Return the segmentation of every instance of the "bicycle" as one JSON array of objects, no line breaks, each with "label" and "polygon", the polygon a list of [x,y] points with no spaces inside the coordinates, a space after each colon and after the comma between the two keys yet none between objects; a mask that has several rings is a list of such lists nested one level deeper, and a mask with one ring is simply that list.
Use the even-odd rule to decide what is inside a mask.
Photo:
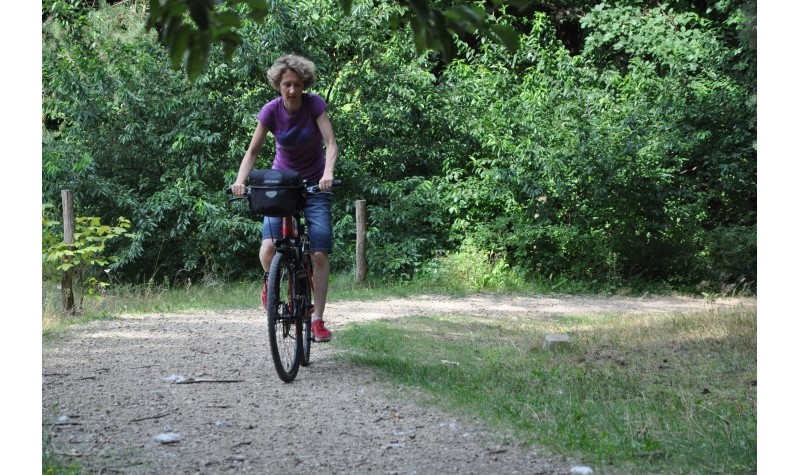
[{"label": "bicycle", "polygon": [[[307,197],[320,191],[318,184],[310,185],[292,172],[273,170],[255,170],[250,176],[250,183],[244,196],[230,199],[247,199],[251,208],[257,215],[282,217],[281,237],[275,240],[276,252],[264,281],[267,289],[267,312],[270,349],[274,365],[280,379],[288,383],[295,379],[300,365],[307,366],[310,362],[311,344],[314,340],[311,330],[311,320],[314,309],[313,265],[311,261],[310,242],[303,210]],[[334,180],[334,186],[339,186],[342,180]],[[254,195],[253,190],[264,191]],[[253,185],[254,180],[262,185]],[[229,187],[225,193],[232,193]]]}]

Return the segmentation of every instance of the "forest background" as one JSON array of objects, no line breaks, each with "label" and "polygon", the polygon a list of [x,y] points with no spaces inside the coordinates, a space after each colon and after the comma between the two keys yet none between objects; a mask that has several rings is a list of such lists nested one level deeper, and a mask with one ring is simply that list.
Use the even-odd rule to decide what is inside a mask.
[{"label": "forest background", "polygon": [[[353,272],[355,239],[354,200],[366,199],[369,212],[368,242],[371,278],[404,279],[474,273],[479,288],[510,279],[547,281],[554,289],[565,280],[581,280],[604,290],[642,282],[719,293],[756,290],[756,3],[752,1],[575,1],[529,2],[517,6],[480,2],[489,22],[513,28],[520,36],[515,51],[479,35],[455,38],[452,59],[432,50],[419,55],[401,4],[386,1],[354,2],[347,14],[336,1],[269,2],[269,14],[257,21],[244,20],[237,30],[242,42],[229,54],[216,44],[209,49],[205,71],[192,81],[181,69],[183,57],[170,57],[155,31],[144,29],[149,2],[130,0],[116,3],[46,0],[42,4],[42,244],[45,254],[60,242],[60,189],[73,190],[77,215],[100,218],[81,227],[84,236],[118,234],[89,250],[108,256],[85,268],[93,281],[180,283],[242,278],[259,270],[255,257],[261,227],[244,207],[229,204],[223,190],[232,182],[255,125],[255,113],[278,94],[267,86],[264,73],[275,58],[291,51],[315,60],[321,78],[312,90],[326,99],[342,153],[337,172],[346,185],[336,191],[333,268],[338,273]],[[273,151],[269,141],[257,166],[268,168]],[[44,279],[56,278],[56,266],[43,267]],[[457,3],[430,2],[445,9]]]}]

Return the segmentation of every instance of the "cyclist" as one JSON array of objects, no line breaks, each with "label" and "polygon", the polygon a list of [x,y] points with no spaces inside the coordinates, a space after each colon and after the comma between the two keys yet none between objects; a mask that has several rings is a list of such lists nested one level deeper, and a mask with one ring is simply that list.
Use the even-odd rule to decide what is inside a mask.
[{"label": "cyclist", "polygon": [[[291,54],[277,59],[267,72],[269,84],[280,93],[279,97],[265,104],[258,115],[256,129],[241,162],[236,181],[231,187],[234,195],[241,196],[246,192],[245,182],[255,163],[268,132],[274,136],[276,152],[272,165],[273,169],[296,171],[311,184],[318,182],[321,192],[309,197],[304,212],[307,221],[313,267],[314,301],[315,305],[312,320],[312,332],[316,341],[330,341],[331,333],[325,326],[323,318],[327,296],[329,276],[329,254],[332,250],[331,189],[339,150],[330,120],[327,114],[327,104],[320,96],[305,91],[316,82],[315,64],[304,57]],[[264,271],[268,274],[275,251],[274,239],[280,237],[281,218],[265,217],[259,258]],[[261,292],[262,305],[266,306],[266,282]]]}]

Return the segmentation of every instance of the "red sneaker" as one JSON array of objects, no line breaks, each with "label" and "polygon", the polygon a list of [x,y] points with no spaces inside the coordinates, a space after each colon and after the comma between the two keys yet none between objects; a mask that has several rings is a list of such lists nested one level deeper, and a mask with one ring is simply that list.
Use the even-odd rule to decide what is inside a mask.
[{"label": "red sneaker", "polygon": [[320,342],[326,342],[331,340],[332,336],[331,332],[324,326],[324,321],[320,319],[312,321],[311,330],[315,341]]},{"label": "red sneaker", "polygon": [[267,309],[267,282],[264,282],[264,284],[261,291],[261,301],[264,308]]}]

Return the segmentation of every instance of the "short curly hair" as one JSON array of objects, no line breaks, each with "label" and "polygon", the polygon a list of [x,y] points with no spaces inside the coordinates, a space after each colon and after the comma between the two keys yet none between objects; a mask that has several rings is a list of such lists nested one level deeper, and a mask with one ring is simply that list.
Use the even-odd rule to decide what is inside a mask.
[{"label": "short curly hair", "polygon": [[267,72],[267,76],[270,86],[280,92],[280,83],[282,75],[287,70],[292,70],[302,78],[304,83],[304,90],[309,88],[317,81],[315,64],[311,61],[301,56],[290,54],[281,57],[277,59]]}]

